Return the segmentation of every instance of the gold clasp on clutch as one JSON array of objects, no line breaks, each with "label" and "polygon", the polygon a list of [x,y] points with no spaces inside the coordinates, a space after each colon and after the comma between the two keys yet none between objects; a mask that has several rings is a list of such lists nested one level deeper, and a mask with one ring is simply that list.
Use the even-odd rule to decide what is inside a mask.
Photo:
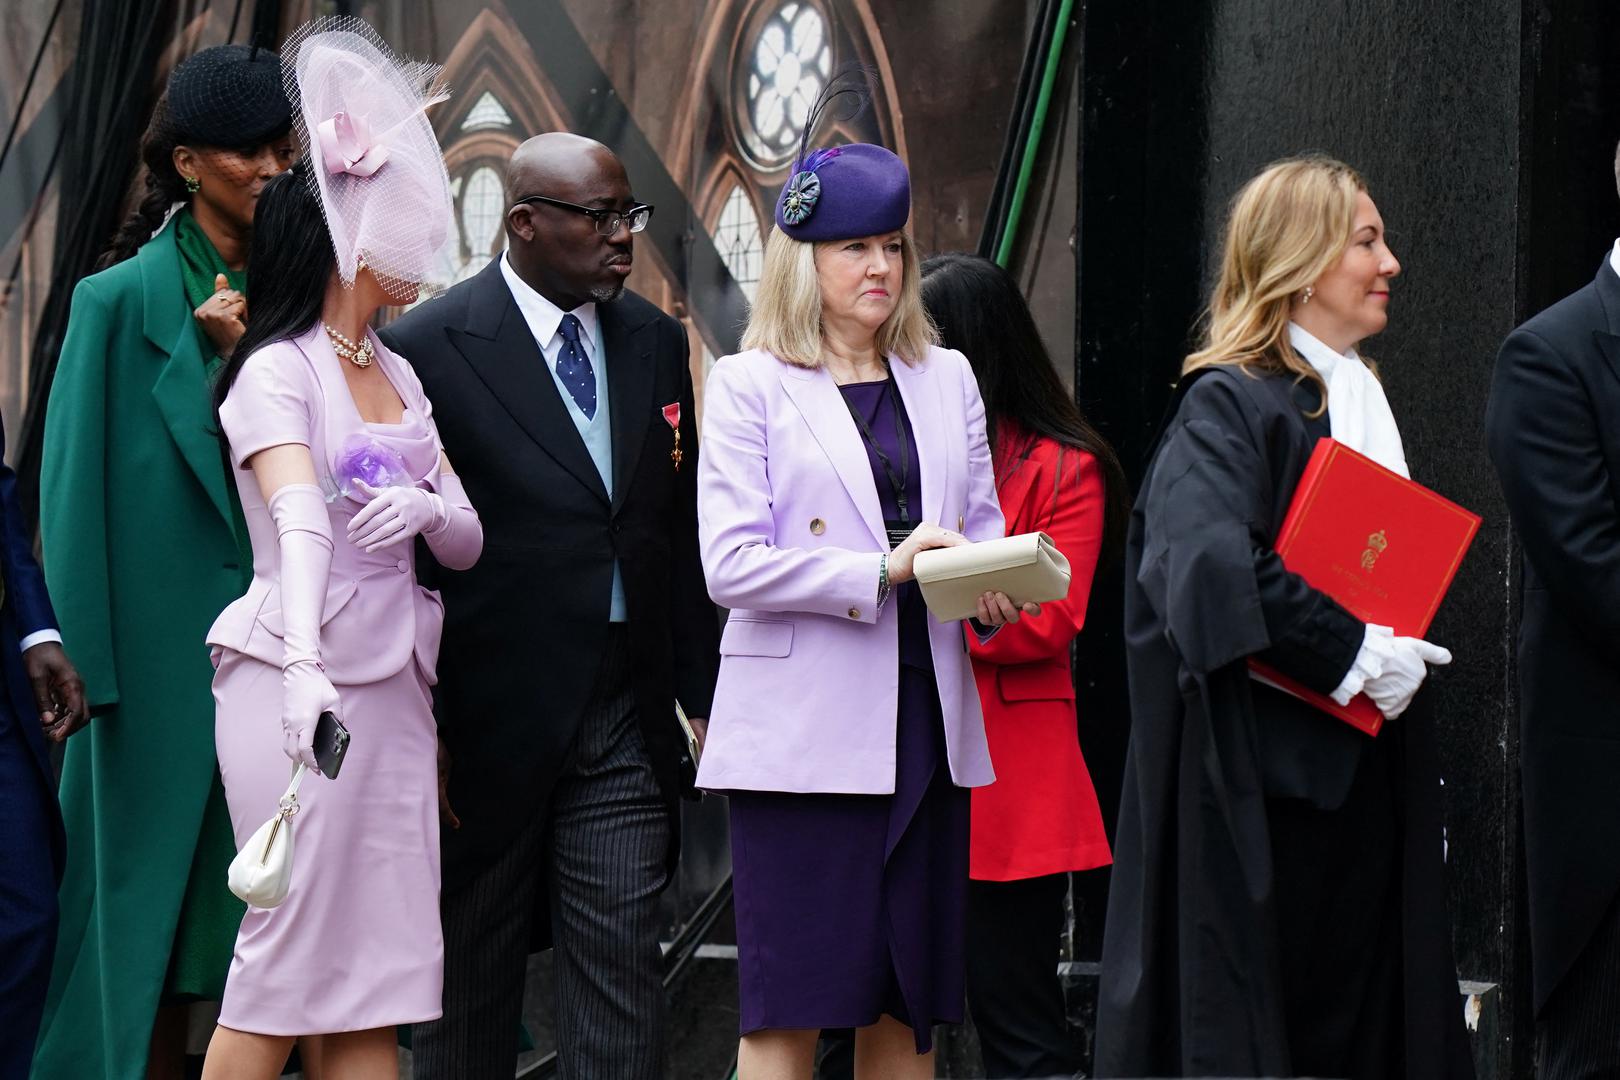
[{"label": "gold clasp on clutch", "polygon": [[299,807],[295,796],[289,795],[283,797],[280,803],[280,810],[275,819],[260,858],[261,865],[267,865],[269,855],[282,824],[298,812]]}]

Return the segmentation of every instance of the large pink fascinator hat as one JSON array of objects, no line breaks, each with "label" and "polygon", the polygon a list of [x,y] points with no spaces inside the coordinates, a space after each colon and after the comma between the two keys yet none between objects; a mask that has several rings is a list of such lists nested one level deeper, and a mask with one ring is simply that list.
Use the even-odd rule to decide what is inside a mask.
[{"label": "large pink fascinator hat", "polygon": [[294,125],[310,167],[307,172],[323,207],[341,279],[351,287],[360,268],[369,268],[392,297],[406,302],[432,273],[452,232],[452,194],[442,154],[425,111],[450,96],[439,80],[440,66],[398,58],[370,25],[355,17],[321,17],[297,29],[280,52],[284,87],[293,107]]}]

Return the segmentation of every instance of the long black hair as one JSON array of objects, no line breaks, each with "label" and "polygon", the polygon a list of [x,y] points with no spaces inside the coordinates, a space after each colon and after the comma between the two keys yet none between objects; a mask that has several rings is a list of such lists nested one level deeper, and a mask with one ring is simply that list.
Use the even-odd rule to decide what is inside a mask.
[{"label": "long black hair", "polygon": [[[963,252],[930,257],[921,267],[923,304],[940,332],[943,344],[966,355],[975,373],[986,412],[986,421],[999,482],[1023,464],[1040,436],[1093,456],[1101,469],[1104,488],[1104,554],[1112,558],[1122,547],[1128,504],[1126,480],[1115,451],[1086,420],[1059,378],[1015,279],[992,260]],[[1057,482],[1078,470],[1065,470],[1060,453]]]},{"label": "long black hair", "polygon": [[143,192],[135,208],[121,226],[95,264],[96,271],[102,270],[132,256],[162,225],[171,206],[177,202],[190,202],[191,195],[173,162],[173,152],[182,139],[170,119],[167,95],[163,94],[158,100],[140,143],[140,156],[145,166]]},{"label": "long black hair", "polygon": [[265,185],[258,200],[247,266],[251,295],[247,327],[219,375],[213,391],[216,414],[247,357],[265,344],[302,335],[319,319],[335,268],[335,255],[321,206],[309,180],[310,161],[306,158]]}]

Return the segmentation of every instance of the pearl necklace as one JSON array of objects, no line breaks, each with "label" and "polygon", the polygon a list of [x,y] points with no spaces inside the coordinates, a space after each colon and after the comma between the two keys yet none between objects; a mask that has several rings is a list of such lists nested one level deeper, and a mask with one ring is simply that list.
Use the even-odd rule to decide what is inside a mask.
[{"label": "pearl necklace", "polygon": [[323,326],[337,355],[360,368],[367,368],[374,362],[375,352],[372,340],[367,336],[357,343],[323,322]]}]

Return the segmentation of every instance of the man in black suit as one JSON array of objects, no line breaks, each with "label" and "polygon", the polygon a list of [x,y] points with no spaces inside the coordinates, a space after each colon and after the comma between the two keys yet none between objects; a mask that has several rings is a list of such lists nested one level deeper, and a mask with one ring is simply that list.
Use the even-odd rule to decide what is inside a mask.
[{"label": "man in black suit", "polygon": [[477,567],[457,574],[429,567],[447,609],[437,702],[448,773],[444,850],[445,1016],[414,1031],[415,1075],[433,1080],[511,1078],[528,945],[548,917],[555,955],[560,1076],[655,1080],[663,1074],[665,1022],[656,905],[676,856],[676,803],[692,767],[674,708],[706,718],[718,667],[718,627],[699,563],[696,512],[696,432],[686,333],[679,323],[623,287],[633,262],[633,239],[652,211],[636,203],[622,163],[600,143],[562,132],[530,139],[515,152],[506,177],[508,251],[477,275],[391,325],[384,340],[413,364],[428,394],[446,450],[482,519],[486,546]]},{"label": "man in black suit", "polygon": [[1538,1074],[1543,1080],[1620,1074],[1620,853],[1613,841],[1620,826],[1620,587],[1620,245],[1619,241],[1602,263],[1593,282],[1534,317],[1507,337],[1499,356],[1486,419],[1488,444],[1523,551],[1523,605],[1519,644],[1522,781],[1535,1008],[1539,1035]]}]

